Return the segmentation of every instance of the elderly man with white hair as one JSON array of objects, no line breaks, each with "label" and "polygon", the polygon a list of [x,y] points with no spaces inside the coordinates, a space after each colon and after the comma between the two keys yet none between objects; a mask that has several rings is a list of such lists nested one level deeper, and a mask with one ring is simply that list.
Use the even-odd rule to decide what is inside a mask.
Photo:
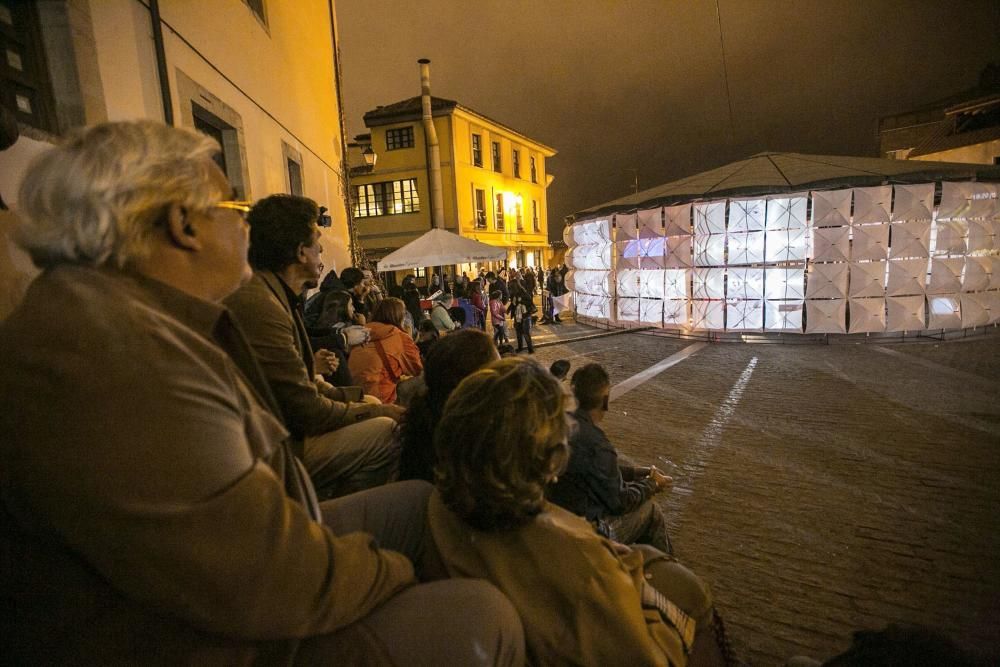
[{"label": "elderly man with white hair", "polygon": [[219,146],[206,136],[148,121],[105,124],[82,130],[39,158],[26,173],[20,193],[20,242],[43,271],[20,305],[0,327],[0,393],[7,403],[0,417],[0,540],[4,564],[0,574],[0,653],[8,663],[177,664],[516,664],[523,659],[523,637],[515,611],[495,589],[477,581],[445,581],[416,585],[416,576],[435,575],[432,547],[421,532],[429,485],[400,483],[316,506],[309,480],[287,447],[287,435],[249,345],[219,302],[248,279],[246,202],[231,201],[231,189],[213,159]]}]

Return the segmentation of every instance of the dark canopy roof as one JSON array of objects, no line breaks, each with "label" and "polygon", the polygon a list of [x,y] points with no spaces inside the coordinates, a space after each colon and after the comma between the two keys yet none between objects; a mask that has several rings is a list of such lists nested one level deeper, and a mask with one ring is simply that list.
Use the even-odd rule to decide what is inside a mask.
[{"label": "dark canopy roof", "polygon": [[941,180],[969,180],[1000,181],[1000,166],[842,156],[830,156],[768,152],[601,204],[579,212],[574,216],[579,219],[661,205],[714,198],[767,195],[815,189],[873,186],[888,183],[911,183]]}]

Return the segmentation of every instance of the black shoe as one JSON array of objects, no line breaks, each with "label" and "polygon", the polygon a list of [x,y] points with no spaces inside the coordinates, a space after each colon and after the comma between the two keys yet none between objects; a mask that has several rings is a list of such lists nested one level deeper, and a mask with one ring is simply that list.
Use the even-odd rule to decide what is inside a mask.
[{"label": "black shoe", "polygon": [[515,353],[520,353],[525,349],[523,348],[517,348],[516,350],[515,348]]},{"label": "black shoe", "polygon": [[559,316],[557,314],[554,318],[554,322],[557,323],[562,323],[562,322]]}]

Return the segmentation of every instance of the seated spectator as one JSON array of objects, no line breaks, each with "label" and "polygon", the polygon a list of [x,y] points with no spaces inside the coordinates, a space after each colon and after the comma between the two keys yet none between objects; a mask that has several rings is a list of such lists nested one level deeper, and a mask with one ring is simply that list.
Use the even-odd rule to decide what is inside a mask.
[{"label": "seated spectator", "polygon": [[672,479],[654,467],[644,468],[620,465],[617,452],[599,425],[608,410],[610,381],[606,371],[599,364],[587,364],[573,374],[572,387],[578,406],[571,414],[578,424],[570,437],[571,455],[566,469],[548,491],[549,500],[591,521],[607,536],[625,544],[640,543],[650,545],[667,554],[672,554],[672,547],[667,533],[665,516],[652,497],[671,486]]},{"label": "seated spectator", "polygon": [[576,400],[572,393],[572,390],[567,379],[571,365],[569,361],[564,359],[559,359],[551,364],[549,371],[558,381],[565,397],[565,408],[567,412],[573,412],[577,407]]},{"label": "seated spectator", "polygon": [[416,344],[420,352],[422,361],[426,363],[427,356],[430,349],[439,339],[440,335],[434,323],[429,319],[425,319],[420,322],[417,333]]},{"label": "seated spectator", "polygon": [[410,336],[401,329],[406,310],[403,301],[390,297],[380,301],[374,310],[367,328],[371,331],[370,341],[352,351],[349,361],[351,375],[361,386],[365,393],[377,397],[384,403],[396,403],[396,386],[401,380],[419,375],[423,369],[420,352]]},{"label": "seated spectator", "polygon": [[497,351],[488,335],[477,329],[465,329],[443,338],[432,346],[425,358],[423,375],[426,387],[414,397],[401,422],[399,434],[401,447],[400,479],[412,479],[433,480],[433,468],[436,458],[433,447],[433,435],[445,403],[452,391],[465,377],[498,358]]},{"label": "seated spectator", "polygon": [[[230,201],[232,190],[214,160],[219,144],[202,134],[149,121],[107,123],[77,130],[38,158],[25,174],[19,197],[20,243],[44,271],[32,284],[27,298],[0,326],[0,393],[6,402],[0,420],[3,493],[0,499],[0,587],[3,605],[0,651],[4,664],[186,664],[190,665],[367,663],[394,664],[521,664],[524,642],[515,610],[494,588],[482,582],[444,581],[415,586],[414,564],[429,545],[411,527],[425,525],[429,484],[395,484],[316,507],[308,476],[301,474],[267,385],[243,336],[219,301],[248,279],[246,202]],[[65,336],[66,314],[72,314],[72,336]]]},{"label": "seated spectator", "polygon": [[454,304],[454,299],[451,293],[445,292],[440,295],[434,302],[431,312],[430,318],[437,330],[441,334],[446,334],[459,328],[452,318],[450,311]]},{"label": "seated spectator", "polygon": [[[398,448],[393,437],[394,423],[403,411],[397,406],[361,402],[362,394],[359,388],[337,388],[315,382],[315,359],[301,315],[301,303],[298,297],[304,287],[315,286],[322,247],[317,221],[318,207],[311,199],[293,195],[273,195],[256,203],[247,218],[250,224],[250,265],[255,269],[251,280],[227,298],[225,302],[246,334],[276,400],[289,432],[303,443],[303,460],[322,498],[332,498],[393,481],[398,471]],[[347,285],[351,269],[345,269],[340,278]]]},{"label": "seated spectator", "polygon": [[714,630],[711,597],[704,584],[692,573],[652,548],[630,549],[599,536],[586,521],[545,500],[544,487],[560,475],[569,455],[563,395],[554,378],[535,362],[515,357],[493,363],[463,380],[448,400],[435,433],[437,490],[431,496],[428,512],[429,527],[446,568],[452,576],[486,578],[505,592],[519,612],[525,629],[529,664],[564,665],[686,665],[689,659],[700,664],[722,664]]},{"label": "seated spectator", "polygon": [[411,316],[415,329],[419,329],[419,324],[427,318],[422,309],[420,304],[421,300],[421,295],[419,290],[416,285],[416,278],[412,275],[407,275],[402,282],[402,297],[407,309]]},{"label": "seated spectator", "polygon": [[362,325],[366,324],[370,315],[370,305],[369,296],[372,291],[372,279],[366,276],[364,271],[355,267],[348,267],[341,272],[340,280],[352,298],[355,323]]}]

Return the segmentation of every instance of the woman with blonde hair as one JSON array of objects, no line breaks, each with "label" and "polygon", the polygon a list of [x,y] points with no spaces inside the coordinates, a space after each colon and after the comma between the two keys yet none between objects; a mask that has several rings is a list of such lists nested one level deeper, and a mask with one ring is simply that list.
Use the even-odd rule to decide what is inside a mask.
[{"label": "woman with blonde hair", "polygon": [[419,350],[411,337],[402,328],[406,310],[404,302],[396,297],[388,297],[379,302],[371,314],[371,321],[366,325],[371,333],[369,342],[352,350],[347,363],[353,380],[363,388],[365,394],[375,396],[385,403],[395,403],[397,398],[396,387],[402,379],[419,375],[423,368]]},{"label": "woman with blonde hair", "polygon": [[428,521],[444,565],[451,577],[485,578],[506,594],[522,617],[530,665],[653,665],[724,664],[714,637],[712,603],[705,585],[687,569],[648,546],[629,548],[600,537],[589,522],[545,500],[545,485],[556,479],[568,461],[567,424],[563,392],[555,379],[535,362],[522,358],[504,358],[470,375],[451,394],[435,433],[437,489],[429,500]]}]

